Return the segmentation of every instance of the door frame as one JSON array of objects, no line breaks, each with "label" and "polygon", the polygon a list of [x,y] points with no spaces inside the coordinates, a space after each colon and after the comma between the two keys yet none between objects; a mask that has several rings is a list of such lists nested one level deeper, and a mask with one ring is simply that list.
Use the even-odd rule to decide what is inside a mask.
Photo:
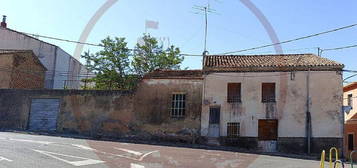
[{"label": "door frame", "polygon": [[31,129],[29,128],[30,124],[32,110],[30,109],[32,109],[32,105],[33,99],[58,99],[59,101],[59,105],[57,114],[56,119],[56,129],[55,131],[59,130],[58,129],[58,123],[60,115],[62,103],[62,97],[29,97],[28,100],[28,109],[27,107],[28,111],[26,127],[25,129],[27,130]]},{"label": "door frame", "polygon": [[[221,106],[219,105],[214,105],[209,107],[208,122],[208,137],[215,137],[217,136],[209,136],[211,135],[210,132],[211,128],[210,130],[211,125],[217,125],[218,127],[217,131],[219,132],[217,133],[218,135],[217,137],[220,137],[221,127]],[[218,109],[218,114],[219,112],[218,118],[219,116],[218,123],[219,124],[211,124],[211,109]]]}]

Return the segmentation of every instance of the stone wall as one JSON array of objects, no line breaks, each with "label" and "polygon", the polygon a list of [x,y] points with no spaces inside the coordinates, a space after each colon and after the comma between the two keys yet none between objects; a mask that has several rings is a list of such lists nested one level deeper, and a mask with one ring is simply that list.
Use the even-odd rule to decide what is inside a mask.
[{"label": "stone wall", "polygon": [[[175,80],[165,81],[161,80],[144,80],[139,86],[136,91],[96,91],[74,90],[20,90],[0,89],[0,128],[5,129],[11,129],[28,130],[28,125],[32,99],[51,99],[56,98],[60,100],[60,107],[57,120],[57,132],[86,135],[94,137],[107,137],[137,139],[150,140],[163,140],[174,141],[193,142],[199,137],[199,133],[202,89],[201,80],[193,81],[193,83],[188,80]],[[184,92],[187,96],[186,116],[182,118],[178,119],[170,117],[171,99],[172,92]]]}]

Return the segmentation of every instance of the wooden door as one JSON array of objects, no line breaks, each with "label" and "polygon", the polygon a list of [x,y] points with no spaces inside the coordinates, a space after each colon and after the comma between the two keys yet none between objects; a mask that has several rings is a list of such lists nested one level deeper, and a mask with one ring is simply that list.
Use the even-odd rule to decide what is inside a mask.
[{"label": "wooden door", "polygon": [[272,119],[260,119],[258,123],[258,139],[261,141],[272,141],[277,140],[278,134],[278,120]]}]

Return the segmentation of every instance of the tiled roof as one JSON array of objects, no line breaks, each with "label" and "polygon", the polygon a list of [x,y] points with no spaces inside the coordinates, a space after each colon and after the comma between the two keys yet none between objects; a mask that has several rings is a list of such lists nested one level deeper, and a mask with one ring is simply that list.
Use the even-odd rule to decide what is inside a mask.
[{"label": "tiled roof", "polygon": [[343,87],[343,91],[346,92],[356,89],[357,89],[357,82],[353,82]]},{"label": "tiled roof", "polygon": [[202,79],[202,70],[164,70],[158,69],[160,70],[156,70],[145,75],[144,74],[144,79]]},{"label": "tiled roof", "polygon": [[334,61],[312,54],[284,54],[280,55],[210,55],[205,57],[204,66],[204,71],[260,71],[280,71],[303,70],[343,70],[344,65]]}]

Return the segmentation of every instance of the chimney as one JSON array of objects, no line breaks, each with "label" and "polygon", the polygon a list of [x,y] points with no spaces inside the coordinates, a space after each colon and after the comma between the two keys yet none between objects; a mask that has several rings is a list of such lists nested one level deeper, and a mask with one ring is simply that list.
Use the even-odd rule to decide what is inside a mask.
[{"label": "chimney", "polygon": [[7,28],[6,17],[6,15],[3,15],[3,18],[1,23],[1,27],[6,28]]}]

